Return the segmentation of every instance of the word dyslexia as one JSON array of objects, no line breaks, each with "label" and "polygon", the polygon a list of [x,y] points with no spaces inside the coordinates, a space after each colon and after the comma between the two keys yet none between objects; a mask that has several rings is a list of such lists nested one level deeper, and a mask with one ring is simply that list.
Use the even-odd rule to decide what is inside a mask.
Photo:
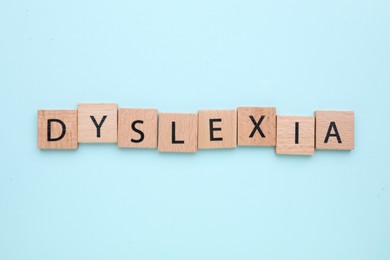
[{"label": "word dyslexia", "polygon": [[79,104],[77,110],[38,110],[38,149],[78,149],[78,143],[117,143],[118,147],[125,148],[157,148],[161,152],[195,152],[199,149],[218,148],[233,148],[239,146],[276,146],[276,154],[289,154],[312,155],[315,149],[340,150],[354,150],[354,112],[348,111],[316,111],[314,116],[276,116],[276,108],[266,107],[240,107],[235,110],[202,110],[197,113],[160,113],[155,109],[142,109],[118,108],[116,104]]}]

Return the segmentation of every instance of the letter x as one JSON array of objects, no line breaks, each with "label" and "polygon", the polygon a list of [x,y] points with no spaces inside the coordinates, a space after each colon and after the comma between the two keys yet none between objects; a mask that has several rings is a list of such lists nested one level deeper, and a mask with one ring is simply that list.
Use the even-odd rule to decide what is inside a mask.
[{"label": "letter x", "polygon": [[259,132],[262,138],[265,138],[265,136],[260,127],[260,125],[264,119],[266,117],[263,115],[261,116],[258,122],[256,122],[256,121],[252,115],[250,116],[249,116],[251,120],[255,127],[254,128],[249,137],[249,138],[253,138],[253,137],[257,130]]}]

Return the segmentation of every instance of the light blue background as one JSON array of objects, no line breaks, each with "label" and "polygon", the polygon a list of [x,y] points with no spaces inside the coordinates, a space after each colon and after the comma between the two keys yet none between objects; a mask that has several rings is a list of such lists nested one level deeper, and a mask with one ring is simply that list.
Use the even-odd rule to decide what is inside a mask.
[{"label": "light blue background", "polygon": [[[0,229],[0,259],[245,259],[390,259],[390,190],[389,149],[390,25],[388,1],[149,1],[28,1],[0,0],[0,94],[1,98]],[[195,154],[161,154],[154,150],[118,149],[115,144],[101,145],[82,144],[77,151],[41,151],[37,149],[37,109],[74,109],[81,102],[115,102],[121,107],[151,107],[163,112],[195,112],[199,109],[233,109],[239,106],[276,106],[279,115],[312,115],[316,109],[353,110],[356,115],[356,149],[351,152],[317,151],[313,157],[276,156],[273,148],[244,148],[201,151]]]}]

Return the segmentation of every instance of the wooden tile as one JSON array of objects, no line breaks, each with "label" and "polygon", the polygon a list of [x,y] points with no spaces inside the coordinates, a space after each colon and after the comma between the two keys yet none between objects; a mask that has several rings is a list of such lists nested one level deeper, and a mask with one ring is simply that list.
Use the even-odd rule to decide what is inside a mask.
[{"label": "wooden tile", "polygon": [[316,119],[316,149],[344,150],[354,150],[354,112],[350,111],[315,111]]},{"label": "wooden tile", "polygon": [[118,147],[127,148],[157,148],[157,123],[158,113],[157,109],[135,109],[125,108],[123,109],[118,109]]},{"label": "wooden tile", "polygon": [[240,107],[237,109],[238,133],[238,146],[276,146],[276,109],[273,107]]},{"label": "wooden tile", "polygon": [[314,124],[314,117],[308,116],[277,116],[277,135],[276,154],[312,155],[314,154],[314,131],[315,133]]},{"label": "wooden tile", "polygon": [[38,110],[38,149],[78,149],[77,128],[77,110]]},{"label": "wooden tile", "polygon": [[197,128],[198,114],[189,114],[167,113],[160,113],[158,121],[158,151],[163,152],[197,152]]},{"label": "wooden tile", "polygon": [[198,149],[219,148],[232,148],[236,147],[237,139],[237,114],[236,110],[202,110],[198,112]]},{"label": "wooden tile", "polygon": [[79,143],[117,143],[117,104],[78,104],[78,139]]}]

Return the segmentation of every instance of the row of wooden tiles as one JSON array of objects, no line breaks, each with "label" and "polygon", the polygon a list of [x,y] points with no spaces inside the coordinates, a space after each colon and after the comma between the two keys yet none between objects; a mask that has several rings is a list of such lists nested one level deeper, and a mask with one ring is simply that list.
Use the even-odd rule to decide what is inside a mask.
[{"label": "row of wooden tiles", "polygon": [[200,110],[197,114],[185,113],[158,113],[157,109],[142,109],[118,108],[116,104],[79,104],[77,110],[38,110],[38,149],[78,149],[78,143],[115,143],[122,148],[157,148],[162,152],[195,152],[199,149],[218,148],[233,148],[237,146],[276,146],[276,154],[293,154],[312,155],[315,149],[340,150],[352,150],[354,146],[354,113],[350,111],[316,111],[315,116],[277,116],[275,107],[240,107],[235,110]]}]

